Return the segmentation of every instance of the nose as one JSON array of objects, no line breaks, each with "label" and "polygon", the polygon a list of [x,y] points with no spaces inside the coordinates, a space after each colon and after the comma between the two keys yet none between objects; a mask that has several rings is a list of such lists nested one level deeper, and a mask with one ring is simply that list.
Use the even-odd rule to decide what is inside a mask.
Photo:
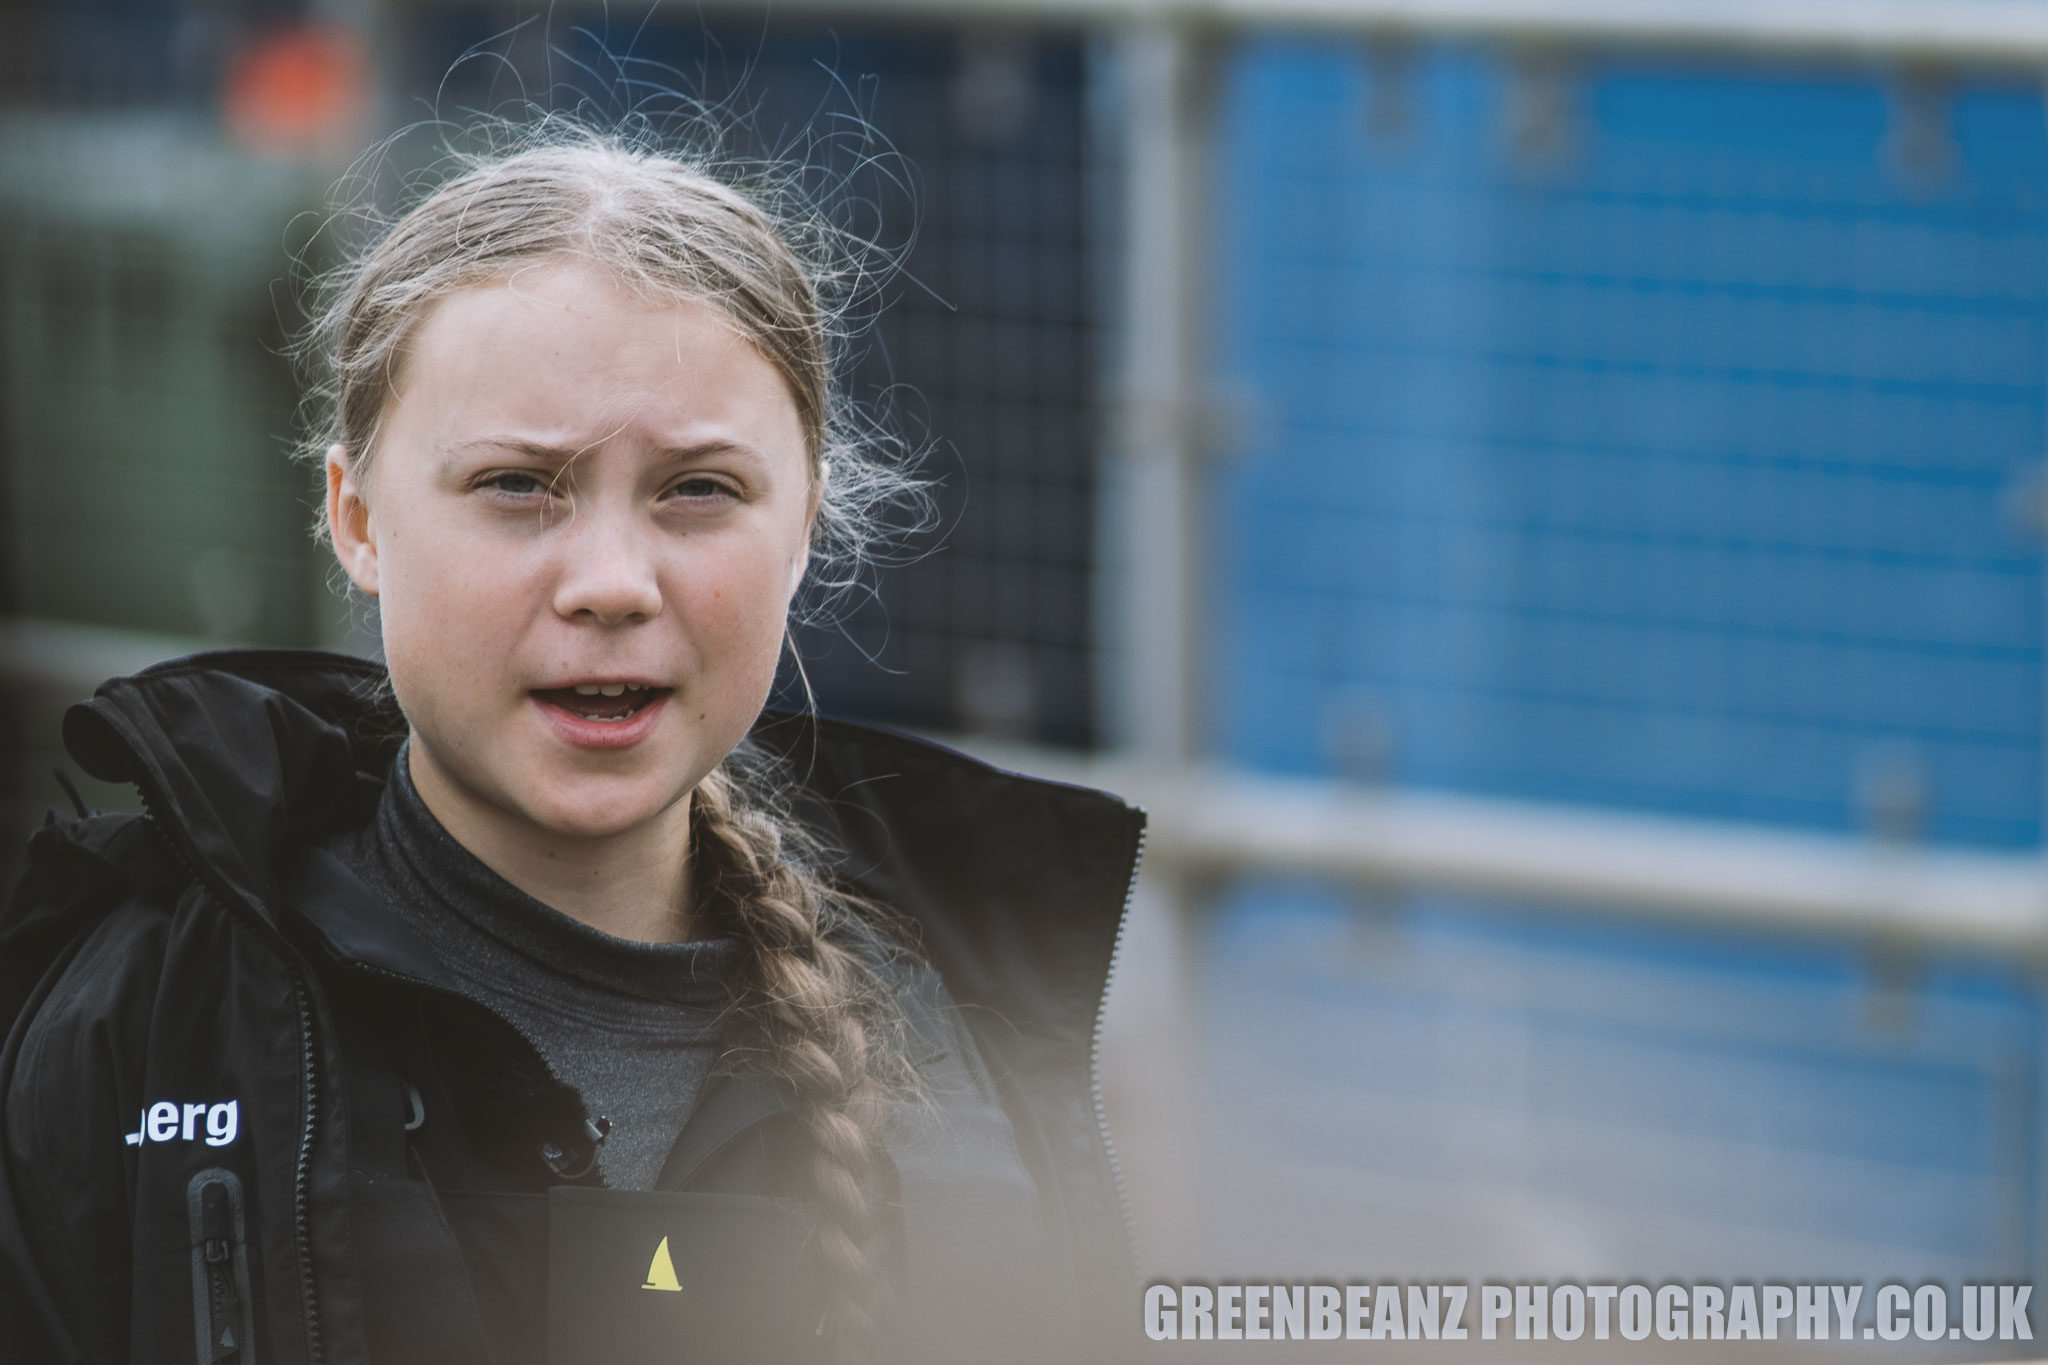
[{"label": "nose", "polygon": [[570,532],[556,543],[562,559],[555,583],[554,608],[565,619],[616,625],[654,617],[662,610],[662,598],[653,547],[646,544],[629,517],[609,517],[597,508],[580,508]]}]

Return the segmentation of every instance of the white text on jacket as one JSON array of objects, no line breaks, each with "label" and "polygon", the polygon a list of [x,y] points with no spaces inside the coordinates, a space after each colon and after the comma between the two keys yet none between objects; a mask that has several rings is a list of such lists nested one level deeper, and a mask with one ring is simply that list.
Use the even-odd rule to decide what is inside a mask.
[{"label": "white text on jacket", "polygon": [[147,1142],[192,1141],[201,1135],[196,1132],[196,1121],[204,1117],[203,1141],[210,1146],[224,1146],[233,1142],[238,1132],[238,1101],[229,1100],[213,1104],[160,1101],[144,1109],[136,1131],[124,1136],[127,1145],[140,1145]]}]

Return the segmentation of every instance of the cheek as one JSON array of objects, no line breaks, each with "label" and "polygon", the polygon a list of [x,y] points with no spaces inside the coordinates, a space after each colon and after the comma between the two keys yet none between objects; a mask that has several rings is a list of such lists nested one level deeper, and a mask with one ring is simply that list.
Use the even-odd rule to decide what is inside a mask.
[{"label": "cheek", "polygon": [[382,584],[379,605],[386,660],[401,704],[409,714],[451,714],[460,710],[464,699],[486,695],[476,684],[499,667],[517,634],[518,604],[529,595],[519,565],[483,552],[477,544],[451,536],[409,535],[403,530],[388,538],[380,553]]},{"label": "cheek", "polygon": [[753,549],[721,557],[713,567],[682,575],[670,600],[684,602],[693,642],[702,650],[707,662],[723,672],[742,674],[750,679],[756,674],[772,674],[779,657],[787,610],[787,562],[769,550]]}]

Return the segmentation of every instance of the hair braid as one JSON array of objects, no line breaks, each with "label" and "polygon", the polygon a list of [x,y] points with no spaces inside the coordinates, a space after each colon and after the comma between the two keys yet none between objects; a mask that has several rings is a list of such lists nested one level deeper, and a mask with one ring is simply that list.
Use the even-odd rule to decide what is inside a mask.
[{"label": "hair braid", "polygon": [[[930,522],[931,503],[903,445],[843,394],[837,381],[857,312],[872,306],[893,266],[890,254],[838,224],[837,211],[811,197],[812,167],[744,163],[703,150],[667,149],[653,126],[604,130],[552,115],[527,128],[484,122],[476,154],[449,153],[449,177],[419,193],[394,224],[371,212],[372,239],[323,282],[323,306],[299,346],[310,377],[306,458],[318,464],[337,447],[361,480],[375,461],[381,424],[395,398],[418,327],[450,294],[559,257],[592,263],[649,298],[717,307],[784,379],[805,433],[815,509],[806,582],[827,601],[855,586],[861,570]],[[744,743],[696,789],[692,819],[699,887],[748,950],[736,1008],[770,1067],[793,1086],[813,1154],[808,1173],[821,1216],[815,1240],[830,1297],[830,1324],[842,1354],[856,1359],[877,1352],[889,1296],[878,1244],[883,1101],[919,1087],[905,1047],[903,1010],[887,984],[900,946],[884,928],[884,911],[848,896],[813,870],[823,865],[809,831],[778,803],[787,785]],[[864,128],[858,163],[878,164]]]},{"label": "hair braid", "polygon": [[807,1175],[821,1215],[813,1238],[828,1293],[828,1319],[840,1359],[859,1362],[873,1356],[891,1295],[880,1263],[878,1189],[883,1099],[906,1080],[900,1014],[880,975],[890,947],[878,924],[808,867],[798,828],[783,812],[770,811],[731,763],[716,769],[698,786],[692,802],[699,865],[747,952],[739,1013],[757,1028],[771,1068],[792,1084],[812,1152]]}]

